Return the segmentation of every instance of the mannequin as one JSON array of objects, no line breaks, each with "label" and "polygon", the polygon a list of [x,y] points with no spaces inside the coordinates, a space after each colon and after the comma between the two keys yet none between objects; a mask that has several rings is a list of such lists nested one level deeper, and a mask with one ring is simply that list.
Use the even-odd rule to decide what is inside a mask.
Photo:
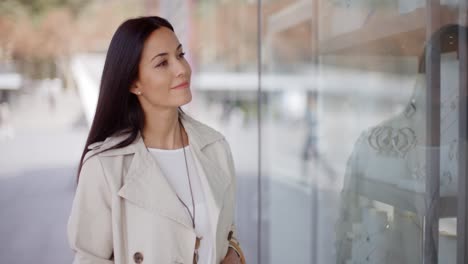
[{"label": "mannequin", "polygon": [[[337,223],[337,263],[375,263],[381,264],[392,263],[411,264],[422,263],[424,200],[427,173],[426,153],[430,151],[438,151],[440,155],[440,196],[456,196],[457,192],[458,138],[458,115],[459,65],[457,53],[441,44],[441,129],[440,148],[426,146],[426,100],[427,96],[426,77],[423,71],[417,74],[413,94],[403,112],[362,133],[356,143],[348,161],[343,190],[340,217]],[[453,35],[460,28],[454,24],[440,29],[434,36],[440,37],[442,43],[447,39],[458,44]],[[456,251],[446,253],[456,255]],[[373,185],[365,184],[371,181]]]}]

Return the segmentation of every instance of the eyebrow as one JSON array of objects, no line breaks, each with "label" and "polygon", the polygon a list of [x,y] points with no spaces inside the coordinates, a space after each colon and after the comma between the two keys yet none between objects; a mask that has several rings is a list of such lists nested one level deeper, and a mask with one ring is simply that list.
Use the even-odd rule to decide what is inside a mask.
[{"label": "eyebrow", "polygon": [[[151,60],[152,62],[156,57],[168,55],[168,53],[166,52],[162,53],[161,53],[154,56]],[[179,44],[176,49],[176,51],[179,50],[182,46],[182,44]]]}]

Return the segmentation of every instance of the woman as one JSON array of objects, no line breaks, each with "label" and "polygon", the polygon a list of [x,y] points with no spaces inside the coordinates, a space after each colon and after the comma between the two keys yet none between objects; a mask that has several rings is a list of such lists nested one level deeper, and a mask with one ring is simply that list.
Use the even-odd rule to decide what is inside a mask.
[{"label": "woman", "polygon": [[80,163],[77,189],[68,225],[69,242],[75,253],[74,263],[221,263],[244,263],[243,256],[236,239],[233,222],[235,195],[235,171],[230,149],[224,137],[220,133],[188,116],[179,108],[191,101],[190,81],[191,69],[185,58],[182,46],[179,42],[170,23],[161,17],[142,17],[125,21],[117,30],[112,38],[105,62],[96,112]]}]

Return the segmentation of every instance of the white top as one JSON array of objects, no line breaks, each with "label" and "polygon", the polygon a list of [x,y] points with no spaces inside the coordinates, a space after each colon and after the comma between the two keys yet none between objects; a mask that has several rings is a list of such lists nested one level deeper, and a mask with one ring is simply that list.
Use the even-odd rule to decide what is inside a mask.
[{"label": "white top", "polygon": [[[210,227],[211,225],[209,218],[208,211],[203,189],[201,183],[191,151],[189,146],[185,146],[185,150],[189,172],[196,210],[195,221],[196,226],[195,231],[198,237],[202,237],[199,250],[199,264],[211,264],[213,261],[213,244]],[[183,149],[165,150],[162,149],[148,148],[149,151],[155,159],[172,188],[180,198],[187,206],[193,215],[192,201],[186,168]],[[189,218],[190,214],[185,210]]]}]

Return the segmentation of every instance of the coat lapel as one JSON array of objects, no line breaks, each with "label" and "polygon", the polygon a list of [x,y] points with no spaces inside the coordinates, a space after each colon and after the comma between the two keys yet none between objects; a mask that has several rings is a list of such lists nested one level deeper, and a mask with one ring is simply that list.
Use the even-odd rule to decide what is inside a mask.
[{"label": "coat lapel", "polygon": [[199,176],[203,179],[205,177],[207,185],[205,190],[211,197],[216,206],[218,214],[222,204],[225,192],[231,181],[229,176],[218,164],[215,160],[211,160],[215,157],[208,157],[203,150],[209,144],[224,138],[221,134],[211,129],[209,130],[203,129],[205,125],[201,124],[187,116],[183,114],[183,124],[188,134],[193,156],[197,164]]},{"label": "coat lapel", "polygon": [[[217,230],[220,213],[223,206],[224,196],[228,187],[231,183],[230,176],[220,167],[216,161],[212,160],[214,157],[210,157],[203,151],[206,146],[214,141],[223,139],[224,137],[217,132],[211,129],[204,131],[204,125],[196,121],[185,115],[182,115],[184,128],[186,129],[190,141],[192,154],[205,195],[205,200],[208,210],[208,215],[211,225],[212,241],[217,241]],[[217,251],[217,246],[215,242],[213,245],[213,251],[215,255]]]},{"label": "coat lapel", "polygon": [[[174,190],[164,176],[162,171],[147,149],[140,134],[139,133],[135,142],[128,146],[123,148],[111,150],[104,152],[101,155],[105,156],[133,154],[134,155],[123,181],[123,185],[117,194],[126,199],[137,206],[164,216],[185,226],[192,229],[192,223],[189,214],[179,200]],[[204,148],[210,144],[224,138],[220,133],[182,113],[182,123],[188,135],[190,147],[205,194],[206,201],[209,209],[209,215],[213,228],[213,234],[216,235],[217,225],[220,211],[226,190],[231,182],[230,177],[218,164],[218,163],[203,152]],[[113,145],[121,139],[115,139],[103,143],[106,145]]]},{"label": "coat lapel", "polygon": [[[199,152],[196,148],[192,148],[192,153],[197,169],[205,196],[205,200],[208,210],[208,216],[211,226],[212,241],[217,241],[217,232],[219,216],[224,198],[224,194],[229,184],[228,182],[224,180],[223,170],[219,169],[216,164],[206,157],[203,152]],[[215,242],[213,245],[213,252],[217,252],[217,246]]]},{"label": "coat lapel", "polygon": [[143,139],[139,137],[135,145],[136,149],[132,162],[125,177],[126,181],[117,194],[126,199],[139,207],[159,214],[169,218],[189,228],[192,228],[191,220],[184,206],[182,205],[173,189],[167,181],[160,168],[144,145]]}]

